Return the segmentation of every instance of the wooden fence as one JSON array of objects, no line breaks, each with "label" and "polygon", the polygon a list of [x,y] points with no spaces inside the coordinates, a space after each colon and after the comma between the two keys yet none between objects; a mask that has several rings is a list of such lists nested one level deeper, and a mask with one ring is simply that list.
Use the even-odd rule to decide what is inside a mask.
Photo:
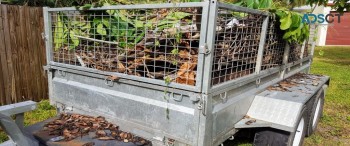
[{"label": "wooden fence", "polygon": [[0,103],[1,105],[19,102],[21,101],[30,100],[38,101],[48,97],[48,92],[47,79],[42,66],[46,64],[45,55],[45,50],[44,41],[41,35],[44,29],[42,8],[20,6],[0,5]]}]

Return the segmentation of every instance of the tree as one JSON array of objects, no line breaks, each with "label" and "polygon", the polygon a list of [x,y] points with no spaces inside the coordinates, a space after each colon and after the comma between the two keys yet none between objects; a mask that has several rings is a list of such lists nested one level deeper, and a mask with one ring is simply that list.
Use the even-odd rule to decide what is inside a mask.
[{"label": "tree", "polygon": [[54,4],[54,0],[2,0],[2,3],[5,4],[18,5],[33,6],[53,6]]},{"label": "tree", "polygon": [[[334,0],[333,3],[332,8],[339,12],[349,11],[350,9],[350,4],[348,0]],[[328,0],[308,0],[308,4],[311,5],[322,5],[327,6],[328,2]]]}]

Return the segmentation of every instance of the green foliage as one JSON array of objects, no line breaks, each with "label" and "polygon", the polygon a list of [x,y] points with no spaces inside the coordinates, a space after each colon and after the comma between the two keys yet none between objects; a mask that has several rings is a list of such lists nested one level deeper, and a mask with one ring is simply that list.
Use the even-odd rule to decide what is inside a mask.
[{"label": "green foliage", "polygon": [[[270,11],[273,15],[277,15],[279,19],[280,23],[280,29],[284,31],[283,39],[289,42],[290,43],[299,43],[299,44],[303,43],[303,41],[307,39],[309,35],[309,27],[306,23],[302,23],[302,16],[300,13],[291,11],[289,9],[285,8],[278,7],[278,8],[273,4],[273,0],[244,0],[246,1],[241,1],[234,3],[235,5],[244,6],[250,8]],[[241,13],[236,14],[236,16],[242,17]]]},{"label": "green foliage", "polygon": [[272,0],[243,0],[241,1],[237,1],[232,4],[234,4],[239,6],[243,6],[254,9],[266,9],[271,7],[272,5]]},{"label": "green foliage", "polygon": [[[169,85],[172,81],[171,77],[167,76],[164,78],[164,79],[166,86],[166,87],[164,91],[164,97],[163,95],[164,100],[168,101],[166,102],[169,103],[169,96],[168,98],[169,94],[168,92],[169,88]],[[168,107],[168,104],[167,104],[166,113],[166,118],[169,119],[170,119],[170,111]]]},{"label": "green foliage", "polygon": [[284,31],[283,39],[287,40],[290,43],[299,43],[299,44],[303,43],[303,41],[307,39],[309,35],[309,27],[306,23],[302,23],[302,15],[299,13],[291,11],[286,9],[281,8],[276,10],[271,10],[271,12],[275,12],[276,16],[277,15],[280,20],[280,29]]},{"label": "green foliage", "polygon": [[[331,7],[337,11],[342,13],[343,12],[346,10],[349,11],[350,9],[350,2],[349,4],[348,0],[334,0],[333,3],[333,5]],[[327,5],[329,1],[327,0],[308,0],[307,2],[310,6],[319,5],[327,6]]]},{"label": "green foliage", "polygon": [[54,110],[56,109],[52,106],[51,106],[49,101],[47,100],[43,100],[36,105],[38,105],[38,109],[36,110]]},{"label": "green foliage", "polygon": [[67,47],[65,45],[69,43],[70,45],[70,49],[73,49],[79,45],[80,43],[78,36],[88,37],[90,34],[91,26],[90,22],[86,22],[85,20],[68,20],[68,19],[63,13],[59,13],[57,14],[56,25],[54,31],[54,37],[55,51],[63,47]]},{"label": "green foliage", "polygon": [[[65,40],[64,38],[68,37],[67,36],[66,27],[62,20],[61,19],[61,18],[58,14],[56,25],[54,32],[55,32],[54,35],[54,39],[55,49],[58,49],[62,47],[62,46],[65,42]],[[58,50],[54,50],[56,51]]]},{"label": "green foliage", "polygon": [[[110,1],[106,0],[102,2],[98,2],[98,4],[86,4],[83,6],[76,8],[82,13],[87,14],[83,17],[77,18],[71,18],[66,17],[64,13],[59,13],[56,22],[56,27],[54,31],[54,38],[55,50],[61,49],[63,47],[67,47],[66,44],[69,44],[69,49],[73,49],[80,45],[79,36],[90,38],[105,40],[111,40],[118,41],[119,46],[123,48],[132,47],[136,44],[143,40],[146,30],[154,30],[157,26],[157,31],[161,31],[165,29],[174,28],[174,33],[166,34],[176,38],[176,43],[179,43],[182,36],[177,30],[177,25],[179,25],[180,20],[190,15],[189,13],[181,12],[175,10],[177,9],[170,10],[167,16],[161,20],[154,18],[147,21],[147,23],[145,22],[146,16],[142,17],[134,17],[128,13],[145,13],[135,10],[108,10],[104,11],[94,12],[94,14],[99,14],[92,17],[88,15],[92,12],[86,11],[89,9],[98,5],[108,6],[118,4],[118,2]],[[157,25],[153,24],[157,23]],[[78,19],[80,20],[73,20]],[[95,28],[97,29],[90,29]]]},{"label": "green foliage", "polygon": [[166,85],[169,85],[171,83],[172,79],[168,76],[166,76],[164,80]]}]

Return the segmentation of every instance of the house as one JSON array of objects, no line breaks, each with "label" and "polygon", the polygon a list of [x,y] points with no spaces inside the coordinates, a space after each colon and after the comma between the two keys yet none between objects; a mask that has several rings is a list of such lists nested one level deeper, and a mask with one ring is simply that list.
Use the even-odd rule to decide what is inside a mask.
[{"label": "house", "polygon": [[[327,33],[326,38],[325,44],[328,45],[350,45],[350,12],[348,11],[349,12],[344,12],[344,13],[340,18],[340,23],[336,22],[328,25]],[[333,14],[337,14],[337,12],[332,10],[328,7],[324,9],[326,9],[328,13]],[[329,5],[327,6],[331,6],[334,4],[331,2],[327,4]]]},{"label": "house", "polygon": [[[329,14],[330,14],[328,19],[334,22],[330,23],[325,22],[327,21],[322,22],[324,23],[312,24],[310,28],[311,33],[310,34],[310,38],[314,38],[316,40],[315,44],[316,46],[335,45],[350,45],[350,12],[344,12],[340,17],[334,15],[339,15],[339,13],[334,10],[332,10],[331,6],[333,5],[333,1],[329,1],[327,6],[320,6],[316,7],[312,13],[316,15],[321,14],[325,16]],[[293,10],[304,12],[308,12],[312,10],[313,8],[309,6],[301,6],[303,7],[298,7]]]}]

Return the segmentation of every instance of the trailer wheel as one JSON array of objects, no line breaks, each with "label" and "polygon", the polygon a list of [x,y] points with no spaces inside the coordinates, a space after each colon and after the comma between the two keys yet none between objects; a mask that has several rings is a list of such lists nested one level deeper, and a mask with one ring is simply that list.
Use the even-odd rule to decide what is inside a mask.
[{"label": "trailer wheel", "polygon": [[305,137],[307,125],[307,111],[303,110],[298,122],[298,124],[295,130],[295,132],[289,132],[281,130],[270,128],[266,128],[262,129],[257,132],[256,133],[254,139],[254,146],[299,146],[303,145],[303,142]]},{"label": "trailer wheel", "polygon": [[322,116],[323,112],[324,100],[325,94],[324,96],[324,91],[325,90],[321,89],[320,94],[318,94],[313,103],[313,104],[310,105],[312,106],[307,108],[312,109],[308,120],[308,127],[306,132],[306,136],[310,136],[311,135],[316,131],[317,127],[319,121]]}]

